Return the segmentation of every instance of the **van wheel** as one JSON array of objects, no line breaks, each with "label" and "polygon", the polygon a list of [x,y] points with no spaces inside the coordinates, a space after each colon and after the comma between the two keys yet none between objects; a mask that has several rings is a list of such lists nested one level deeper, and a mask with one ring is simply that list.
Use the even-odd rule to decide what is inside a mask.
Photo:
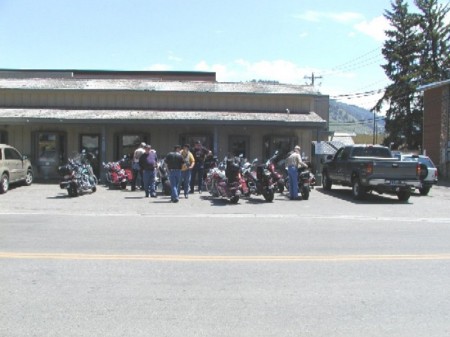
[{"label": "van wheel", "polygon": [[1,175],[0,182],[0,194],[3,194],[7,192],[9,188],[9,176],[5,173]]},{"label": "van wheel", "polygon": [[34,176],[33,175],[33,171],[30,169],[28,169],[27,172],[24,183],[24,185],[29,186],[32,184]]}]

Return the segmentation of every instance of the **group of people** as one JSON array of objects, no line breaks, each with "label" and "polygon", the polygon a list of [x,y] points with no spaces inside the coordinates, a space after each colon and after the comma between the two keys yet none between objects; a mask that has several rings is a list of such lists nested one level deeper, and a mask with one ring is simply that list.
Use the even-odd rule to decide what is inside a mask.
[{"label": "group of people", "polygon": [[[211,155],[211,151],[205,148],[200,141],[196,141],[192,150],[189,144],[182,145],[175,145],[172,151],[165,156],[165,164],[168,170],[171,189],[171,201],[175,203],[179,201],[180,193],[182,188],[184,193],[184,197],[188,199],[188,195],[193,193],[196,183],[200,194],[202,192],[203,178],[205,161],[206,157]],[[131,190],[136,190],[137,177],[140,176],[142,184],[141,189],[144,190],[146,197],[156,197],[156,170],[160,163],[156,152],[149,144],[141,143],[139,147],[134,151],[132,163],[133,175],[133,180],[131,183]]]},{"label": "group of people", "polygon": [[[171,201],[175,203],[179,201],[180,194],[182,188],[185,199],[190,194],[194,193],[196,183],[198,187],[198,193],[202,193],[202,189],[205,164],[205,159],[213,153],[205,147],[197,140],[192,150],[189,144],[179,145],[175,145],[172,151],[165,156],[165,163],[169,173],[169,178],[171,189]],[[140,189],[144,190],[146,197],[156,197],[156,170],[159,164],[157,153],[149,144],[141,143],[139,147],[134,152],[132,165],[133,173],[133,180],[131,183],[131,189],[136,191],[136,185],[138,174],[141,178],[142,185]],[[298,169],[307,166],[302,160],[301,154],[301,147],[297,145],[286,159],[286,167],[289,178],[289,196],[291,200],[299,200],[298,179]]]}]

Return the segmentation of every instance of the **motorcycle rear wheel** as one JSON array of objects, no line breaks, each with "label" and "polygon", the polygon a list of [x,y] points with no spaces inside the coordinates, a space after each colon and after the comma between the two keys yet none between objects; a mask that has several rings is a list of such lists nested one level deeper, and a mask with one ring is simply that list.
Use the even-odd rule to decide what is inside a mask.
[{"label": "motorcycle rear wheel", "polygon": [[263,195],[264,199],[268,202],[272,202],[274,198],[274,192],[271,188],[271,190],[267,190],[263,192]]},{"label": "motorcycle rear wheel", "polygon": [[309,198],[310,193],[309,189],[305,188],[302,188],[301,191],[302,199],[304,200],[308,200]]},{"label": "motorcycle rear wheel", "polygon": [[233,204],[237,204],[240,198],[239,196],[234,196],[230,198],[230,203]]},{"label": "motorcycle rear wheel", "polygon": [[280,179],[277,183],[278,192],[281,193],[285,192],[284,191],[285,183],[283,179]]}]

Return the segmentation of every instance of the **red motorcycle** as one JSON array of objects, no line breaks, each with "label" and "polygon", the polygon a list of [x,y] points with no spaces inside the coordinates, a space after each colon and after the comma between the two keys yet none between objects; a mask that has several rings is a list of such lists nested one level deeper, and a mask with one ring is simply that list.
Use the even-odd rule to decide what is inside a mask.
[{"label": "red motorcycle", "polygon": [[274,184],[274,188],[275,192],[283,193],[285,186],[285,181],[283,176],[276,168],[276,163],[279,156],[279,151],[277,150],[272,157],[267,160],[266,165],[267,168],[270,172],[272,180]]},{"label": "red motorcycle", "polygon": [[237,204],[241,194],[241,177],[239,164],[233,159],[229,159],[225,158],[218,166],[210,169],[207,174],[205,181],[206,190],[214,197],[219,197],[228,199],[230,203]]},{"label": "red motorcycle", "polygon": [[126,189],[128,183],[133,180],[133,173],[131,167],[131,163],[128,157],[124,155],[124,158],[116,162],[112,162],[104,163],[103,161],[103,167],[106,171],[106,180],[110,188],[113,187],[120,187],[120,189]]}]

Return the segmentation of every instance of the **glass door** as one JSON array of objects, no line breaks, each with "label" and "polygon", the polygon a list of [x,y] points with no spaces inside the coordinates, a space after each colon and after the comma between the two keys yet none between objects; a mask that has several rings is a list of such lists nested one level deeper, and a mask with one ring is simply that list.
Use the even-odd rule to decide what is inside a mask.
[{"label": "glass door", "polygon": [[80,153],[84,149],[89,159],[94,173],[99,179],[100,169],[100,164],[102,160],[100,157],[101,141],[101,134],[81,134],[80,137]]}]

